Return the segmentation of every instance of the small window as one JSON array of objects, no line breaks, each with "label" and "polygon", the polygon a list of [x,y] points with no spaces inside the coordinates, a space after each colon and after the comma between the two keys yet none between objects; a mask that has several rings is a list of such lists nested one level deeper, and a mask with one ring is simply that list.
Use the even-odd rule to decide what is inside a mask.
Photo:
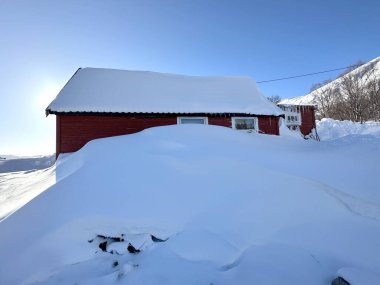
[{"label": "small window", "polygon": [[289,124],[298,124],[296,125],[300,124],[300,115],[286,115],[286,122]]},{"label": "small window", "polygon": [[257,130],[257,118],[253,117],[239,117],[241,118],[236,117],[232,119],[233,127],[234,129],[241,130]]},{"label": "small window", "polygon": [[177,122],[179,124],[207,124],[207,117],[178,117]]}]

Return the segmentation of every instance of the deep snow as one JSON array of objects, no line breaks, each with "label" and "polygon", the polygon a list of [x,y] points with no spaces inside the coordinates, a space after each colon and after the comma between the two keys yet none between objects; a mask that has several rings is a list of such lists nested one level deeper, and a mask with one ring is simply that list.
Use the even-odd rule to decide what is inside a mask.
[{"label": "deep snow", "polygon": [[38,170],[47,168],[53,165],[55,161],[55,155],[41,156],[22,156],[4,155],[0,155],[0,173],[25,171]]},{"label": "deep snow", "polygon": [[[0,284],[256,284],[328,284],[340,273],[358,285],[367,279],[376,284],[380,274],[380,197],[377,166],[380,156],[380,138],[372,135],[346,136],[335,140],[318,142],[287,136],[280,137],[245,133],[217,126],[179,125],[149,129],[137,134],[92,141],[79,151],[61,159],[56,167],[56,183],[36,198],[0,223]],[[112,242],[104,253],[98,246],[104,240],[96,235],[124,238],[124,242]],[[131,254],[126,250],[129,243],[140,249],[141,253]],[[153,242],[151,235],[161,239],[167,241]]]},{"label": "deep snow", "polygon": [[13,212],[24,205],[45,190],[55,182],[54,167],[41,170],[34,170],[5,173],[0,173],[0,221]]},{"label": "deep snow", "polygon": [[55,155],[45,156],[24,157],[9,155],[0,155],[0,221],[5,217],[25,204],[55,182],[54,171],[53,165],[55,161]]},{"label": "deep snow", "polygon": [[324,118],[316,122],[317,126],[318,134],[322,140],[331,140],[344,137],[344,136],[359,135],[359,136],[364,135],[371,135],[375,136],[380,137],[380,122],[369,122],[361,123],[349,121],[347,120],[341,121],[328,118]]}]

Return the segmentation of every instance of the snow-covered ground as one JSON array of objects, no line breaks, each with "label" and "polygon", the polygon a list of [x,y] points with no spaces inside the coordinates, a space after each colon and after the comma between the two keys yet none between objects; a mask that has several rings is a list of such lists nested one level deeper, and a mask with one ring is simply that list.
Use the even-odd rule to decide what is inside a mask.
[{"label": "snow-covered ground", "polygon": [[25,204],[45,190],[55,182],[54,167],[51,167],[43,170],[35,170],[16,172],[4,173],[0,173],[0,221],[13,212]]},{"label": "snow-covered ground", "polygon": [[55,155],[45,156],[23,157],[8,155],[0,155],[0,221],[8,215],[28,202],[55,182],[53,165],[55,161]]},{"label": "snow-covered ground", "polygon": [[346,136],[357,135],[371,135],[375,136],[380,137],[380,122],[367,122],[363,123],[363,124],[346,120],[342,121],[326,118],[323,119],[317,122],[317,130],[319,135],[322,140],[331,140],[339,138]]},{"label": "snow-covered ground", "polygon": [[244,133],[221,127],[198,125],[176,125],[149,129],[137,134],[92,141],[79,151],[59,160],[55,174],[52,168],[36,174],[35,179],[51,179],[56,182],[32,201],[0,222],[0,284],[257,284],[329,284],[339,273],[354,285],[367,284],[380,284],[380,195],[378,179],[378,164],[380,157],[380,137],[371,134],[345,136],[337,139],[318,142],[290,136],[272,136]]},{"label": "snow-covered ground", "polygon": [[43,156],[38,156],[24,157],[9,155],[0,155],[0,173],[12,172],[25,171],[38,170],[47,168],[53,165],[55,161],[55,155]]}]

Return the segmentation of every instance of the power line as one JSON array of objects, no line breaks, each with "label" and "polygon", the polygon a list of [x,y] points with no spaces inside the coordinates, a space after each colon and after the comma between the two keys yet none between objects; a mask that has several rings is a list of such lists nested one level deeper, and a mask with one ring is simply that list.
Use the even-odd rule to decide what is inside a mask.
[{"label": "power line", "polygon": [[363,64],[356,64],[358,65],[353,65],[345,67],[333,69],[327,70],[311,73],[299,75],[287,77],[280,78],[267,80],[259,81],[256,83],[264,83],[277,81],[286,80],[302,77],[310,76],[320,74],[327,73],[329,72],[341,70],[354,67],[356,68],[362,65]]}]

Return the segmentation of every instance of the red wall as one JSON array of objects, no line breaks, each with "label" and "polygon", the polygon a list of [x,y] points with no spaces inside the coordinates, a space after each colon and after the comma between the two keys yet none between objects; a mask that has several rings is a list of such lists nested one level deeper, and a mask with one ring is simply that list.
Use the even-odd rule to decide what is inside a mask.
[{"label": "red wall", "polygon": [[[167,116],[153,116],[149,117],[139,116],[135,117],[123,115],[118,116],[90,115],[57,115],[56,130],[56,153],[57,157],[61,153],[73,152],[78,150],[88,142],[94,139],[128,134],[135,133],[151,127],[177,124],[177,115]],[[259,129],[261,133],[279,135],[278,121],[278,117],[258,116],[259,120]],[[208,117],[208,124],[231,127],[231,117]]]},{"label": "red wall", "polygon": [[231,117],[208,117],[208,124],[212,125],[216,125],[220,126],[229,127],[231,128],[232,126]]},{"label": "red wall", "polygon": [[312,129],[316,127],[315,122],[315,108],[312,106],[300,106],[301,120],[301,124],[300,128],[301,132],[303,135],[307,135],[311,133]]},{"label": "red wall", "polygon": [[99,138],[129,134],[138,132],[151,127],[176,124],[178,119],[175,117],[157,117],[153,118],[149,117],[110,116],[86,115],[57,115],[57,154],[76,151],[85,145],[89,141]]},{"label": "red wall", "polygon": [[259,129],[259,131],[260,133],[269,134],[279,135],[279,118],[277,117],[265,116],[261,116],[258,121]]},{"label": "red wall", "polygon": [[[279,135],[279,128],[278,124],[279,120],[278,117],[268,116],[257,116],[258,118],[259,132],[262,133],[266,134]],[[232,127],[231,117],[209,117],[207,122],[211,125],[218,125],[228,127]]]}]

